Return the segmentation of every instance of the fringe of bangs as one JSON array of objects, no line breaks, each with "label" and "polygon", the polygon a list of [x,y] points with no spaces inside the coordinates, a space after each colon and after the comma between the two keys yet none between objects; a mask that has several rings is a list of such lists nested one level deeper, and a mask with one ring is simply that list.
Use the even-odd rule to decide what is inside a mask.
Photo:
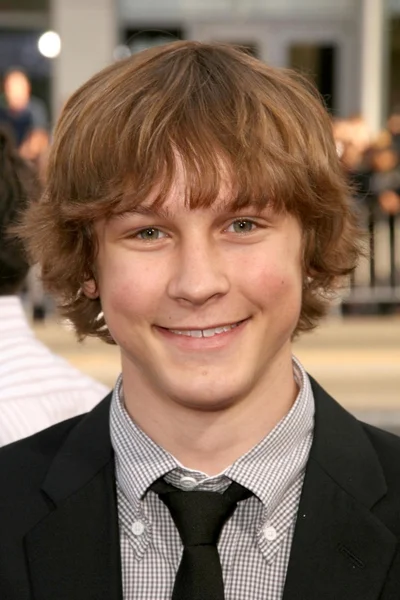
[{"label": "fringe of bangs", "polygon": [[[313,190],[304,188],[304,183],[307,179],[304,166],[286,156],[288,165],[282,160],[278,160],[269,153],[267,159],[261,151],[258,156],[241,156],[241,162],[230,157],[224,158],[221,151],[209,151],[207,155],[184,155],[182,149],[172,162],[167,156],[164,164],[150,181],[148,177],[138,179],[128,172],[112,182],[104,182],[102,195],[76,199],[59,198],[58,208],[61,218],[70,223],[89,223],[97,220],[126,212],[145,202],[155,207],[164,204],[172,189],[179,169],[183,171],[185,202],[192,209],[209,207],[221,198],[222,190],[226,195],[225,201],[233,209],[237,209],[250,205],[262,207],[272,203],[276,210],[292,212],[303,203],[313,195]],[[42,201],[49,203],[55,203],[50,187]]]}]

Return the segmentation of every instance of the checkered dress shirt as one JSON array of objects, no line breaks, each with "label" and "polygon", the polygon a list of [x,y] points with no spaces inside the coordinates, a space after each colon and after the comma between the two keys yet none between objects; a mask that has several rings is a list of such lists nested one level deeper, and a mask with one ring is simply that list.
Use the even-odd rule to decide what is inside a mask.
[{"label": "checkered dress shirt", "polygon": [[183,467],[173,456],[156,444],[134,423],[125,410],[121,396],[121,376],[118,381],[113,394],[110,419],[111,438],[115,456],[124,600],[170,600],[182,552],[182,544],[168,509],[155,493],[148,490],[149,486],[160,477],[179,488],[223,492],[233,480],[251,490],[254,495],[239,504],[233,515],[224,526],[218,544],[222,567],[226,600],[278,600],[282,598],[292,539],[305,469],[312,443],[314,420],[314,400],[308,376],[295,357],[293,361],[295,375],[300,389],[297,399],[289,412],[264,439],[220,474],[212,477]]}]

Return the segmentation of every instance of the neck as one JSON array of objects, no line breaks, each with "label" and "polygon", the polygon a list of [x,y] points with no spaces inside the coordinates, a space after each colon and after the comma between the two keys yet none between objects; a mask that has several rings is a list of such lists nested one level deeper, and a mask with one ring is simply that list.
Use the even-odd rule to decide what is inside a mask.
[{"label": "neck", "polygon": [[[128,413],[135,422],[152,440],[171,454],[187,468],[203,472],[210,476],[220,473],[264,438],[289,411],[295,400],[298,393],[298,388],[294,378],[292,361],[290,356],[288,361],[273,368],[250,394],[229,404],[222,409],[213,411],[200,411],[159,397],[143,385],[142,381],[123,369],[124,401]],[[136,390],[133,395],[129,390]]]}]

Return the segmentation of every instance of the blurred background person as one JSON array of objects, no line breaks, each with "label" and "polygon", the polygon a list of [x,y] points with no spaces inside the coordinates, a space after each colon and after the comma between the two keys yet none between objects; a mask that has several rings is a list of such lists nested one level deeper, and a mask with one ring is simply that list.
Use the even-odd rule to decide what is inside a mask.
[{"label": "blurred background person", "polygon": [[[3,93],[0,99],[0,125],[2,124],[9,130],[17,145],[20,155],[34,164],[39,174],[43,173],[46,154],[49,144],[49,117],[45,102],[31,94],[31,82],[23,69],[18,67],[11,67],[5,73],[3,79]],[[26,284],[32,306],[32,316],[35,321],[43,321],[46,315],[46,300],[40,278],[40,267],[36,264],[28,273]]]},{"label": "blurred background person", "polygon": [[7,131],[0,128],[0,382],[0,446],[32,434],[57,422],[88,411],[109,392],[106,387],[80,372],[60,357],[54,354],[36,338],[27,321],[19,294],[29,269],[26,255],[19,241],[9,233],[10,228],[17,224],[19,214],[30,201],[34,201],[39,196],[40,186],[34,166],[20,156]]},{"label": "blurred background person", "polygon": [[333,121],[333,131],[336,142],[336,147],[344,169],[351,184],[357,203],[363,203],[369,191],[370,179],[370,172],[365,158],[371,137],[365,122],[358,114],[348,119],[337,119]]},{"label": "blurred background person", "polygon": [[7,124],[15,138],[20,154],[25,158],[34,162],[39,162],[47,150],[49,143],[49,119],[46,106],[42,100],[31,95],[31,82],[22,68],[10,68],[5,74],[3,80],[3,93],[0,106],[0,123]]},{"label": "blurred background person", "polygon": [[371,145],[368,152],[370,165],[371,175],[370,192],[373,197],[375,202],[380,208],[383,213],[395,215],[400,212],[400,177],[399,154],[391,134],[387,131],[383,131],[374,141]]},{"label": "blurred background person", "polygon": [[387,128],[390,133],[392,137],[393,143],[398,153],[400,153],[400,107],[396,107],[390,115],[387,122]]},{"label": "blurred background person", "polygon": [[354,117],[334,120],[332,125],[338,152],[343,166],[353,187],[356,199],[374,211],[375,216],[394,215],[400,213],[400,114],[392,114],[388,120],[387,129],[383,130],[374,136],[370,135],[360,117]]}]

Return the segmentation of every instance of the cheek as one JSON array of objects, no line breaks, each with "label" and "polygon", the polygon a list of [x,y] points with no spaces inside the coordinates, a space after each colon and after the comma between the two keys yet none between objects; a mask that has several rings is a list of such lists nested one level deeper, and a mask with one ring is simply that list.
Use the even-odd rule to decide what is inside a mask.
[{"label": "cheek", "polygon": [[144,266],[138,267],[133,261],[115,260],[104,265],[99,282],[100,296],[104,313],[106,318],[118,321],[125,316],[131,320],[136,317],[139,318],[151,314],[156,306],[160,293],[160,283],[159,278],[152,276],[151,268]]},{"label": "cheek", "polygon": [[302,281],[300,261],[279,259],[269,261],[262,265],[251,265],[247,270],[246,285],[250,294],[260,305],[273,307],[272,306],[278,304],[277,308],[287,305],[291,306],[300,304],[301,300]]}]

